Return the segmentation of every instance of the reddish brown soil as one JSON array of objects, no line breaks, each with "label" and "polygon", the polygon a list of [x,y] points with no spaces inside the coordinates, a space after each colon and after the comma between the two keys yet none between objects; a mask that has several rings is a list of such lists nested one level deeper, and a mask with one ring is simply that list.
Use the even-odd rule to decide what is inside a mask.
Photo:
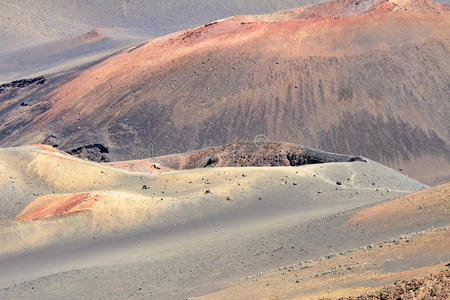
[{"label": "reddish brown soil", "polygon": [[[374,0],[341,0],[333,2],[264,16],[243,16],[227,19],[190,30],[172,34],[126,50],[80,72],[51,79],[43,86],[20,92],[15,90],[0,94],[0,136],[0,145],[21,145],[25,143],[39,143],[52,134],[63,150],[70,150],[84,145],[101,144],[110,149],[110,161],[138,159],[183,152],[219,145],[253,140],[256,135],[263,134],[271,141],[286,141],[338,153],[362,155],[388,165],[426,183],[446,182],[450,178],[449,137],[447,113],[450,109],[448,98],[450,15],[448,6],[424,0],[387,1]],[[34,105],[21,107],[22,97]]]},{"label": "reddish brown soil", "polygon": [[90,211],[94,208],[95,202],[99,200],[99,195],[96,195],[88,193],[79,193],[81,194],[65,195],[47,195],[38,198],[28,205],[15,219],[17,221],[34,221],[56,216],[62,216],[70,214]]},{"label": "reddish brown soil", "polygon": [[450,269],[435,274],[431,274],[421,279],[416,279],[399,281],[394,284],[372,293],[363,295],[357,297],[339,298],[343,300],[359,300],[380,299],[384,300],[405,299],[420,299],[427,300],[431,299],[440,300],[446,300],[450,298]]},{"label": "reddish brown soil", "polygon": [[439,217],[440,216],[449,218],[450,196],[450,182],[445,184],[434,187],[410,194],[363,209],[350,219],[349,223],[367,227],[376,226],[376,224],[384,224],[393,219],[400,220],[410,220],[411,223],[417,223],[422,219]]}]

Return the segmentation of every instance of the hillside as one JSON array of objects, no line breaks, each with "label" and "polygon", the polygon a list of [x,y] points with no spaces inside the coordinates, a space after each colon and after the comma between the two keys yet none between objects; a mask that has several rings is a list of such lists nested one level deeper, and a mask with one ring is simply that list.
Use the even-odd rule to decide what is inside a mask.
[{"label": "hillside", "polygon": [[[208,167],[161,173],[132,172],[107,165],[79,159],[49,146],[37,145],[0,149],[0,240],[4,242],[0,250],[0,299],[29,298],[78,298],[121,299],[125,297],[177,299],[207,294],[233,285],[242,278],[286,266],[377,243],[402,235],[448,226],[448,185],[423,190],[426,186],[376,162],[329,154],[322,162],[295,166],[261,167]],[[423,242],[406,247],[396,247],[395,256],[414,254],[415,259],[397,269],[427,267],[432,268],[439,260],[448,259],[448,251],[440,251],[448,239],[447,232],[433,232],[429,237],[434,246],[421,255],[416,254]],[[282,145],[278,147],[297,151],[304,157],[322,152],[299,146]],[[225,153],[243,153],[245,146],[234,152],[225,146]],[[359,262],[377,258],[360,255]]]},{"label": "hillside", "polygon": [[104,27],[118,27],[131,28],[141,33],[145,33],[149,36],[159,36],[190,27],[197,26],[214,20],[239,14],[260,14],[312,3],[316,1],[286,0],[249,0],[245,1],[231,0],[192,0],[188,2],[176,0],[161,1],[151,0],[136,0],[132,1],[120,0],[98,0],[94,1],[82,0],[49,0],[45,1],[25,0],[16,0],[14,1],[1,1],[0,20],[0,38],[4,43],[0,52],[10,49],[27,47],[36,44],[69,38],[89,31],[93,28]]},{"label": "hillside", "polygon": [[[447,246],[450,240],[450,232],[447,228],[425,230],[419,233],[405,234],[359,248],[341,252],[310,260],[249,276],[227,288],[204,296],[198,299],[266,299],[271,297],[289,299],[401,299],[436,299],[445,299],[450,291],[448,280],[450,253]],[[395,230],[399,224],[417,225],[430,220],[448,217],[450,204],[450,183],[445,184],[353,211],[350,215],[343,218],[337,230],[347,231],[352,226],[356,225],[360,231],[370,236],[379,230]],[[394,287],[382,288],[391,283],[395,283]],[[425,282],[420,278],[426,276]],[[432,277],[429,273],[436,273]],[[359,297],[361,293],[366,296]]]},{"label": "hillside", "polygon": [[22,78],[39,76],[73,69],[80,66],[97,61],[122,49],[139,43],[148,38],[148,36],[135,34],[122,28],[98,28],[71,38],[63,39],[58,40],[7,52],[0,53],[0,84]]},{"label": "hillside", "polygon": [[372,1],[341,0],[334,2],[262,16],[234,17],[193,29],[162,37],[124,51],[86,69],[47,77],[45,84],[4,89],[0,96],[0,145],[14,146],[30,143],[45,143],[49,138],[62,149],[68,151],[87,145],[99,144],[109,150],[108,159],[113,161],[146,158],[181,152],[240,141],[251,141],[260,136],[269,141],[287,141],[333,152],[362,155],[390,166],[426,183],[444,182],[450,177],[448,98],[450,17],[448,6],[428,1]]}]

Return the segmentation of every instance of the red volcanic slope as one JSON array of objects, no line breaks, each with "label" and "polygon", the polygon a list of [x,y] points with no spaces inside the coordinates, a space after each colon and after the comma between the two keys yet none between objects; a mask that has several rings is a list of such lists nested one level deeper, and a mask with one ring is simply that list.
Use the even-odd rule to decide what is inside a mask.
[{"label": "red volcanic slope", "polygon": [[[4,126],[0,131],[0,144],[7,145],[42,142],[48,135],[54,135],[63,149],[68,150],[84,145],[99,143],[109,148],[111,160],[126,160],[148,157],[252,139],[259,134],[265,134],[269,140],[290,142],[334,152],[366,156],[395,168],[402,168],[410,176],[429,183],[445,181],[450,175],[450,140],[447,114],[450,110],[448,98],[450,15],[448,6],[425,0],[384,1],[378,0],[340,0],[334,2],[261,16],[241,16],[229,18],[191,30],[175,33],[126,50],[78,73],[49,80],[43,88],[30,91],[24,99],[36,101],[30,108],[6,108],[1,111]],[[11,97],[12,92],[7,92],[4,97]]]},{"label": "red volcanic slope", "polygon": [[81,194],[65,195],[46,195],[36,199],[25,208],[19,215],[15,217],[15,221],[31,221],[45,219],[50,217],[61,216],[76,213],[91,211],[95,205],[95,201],[98,201],[99,195],[95,195],[88,193],[79,193]]}]

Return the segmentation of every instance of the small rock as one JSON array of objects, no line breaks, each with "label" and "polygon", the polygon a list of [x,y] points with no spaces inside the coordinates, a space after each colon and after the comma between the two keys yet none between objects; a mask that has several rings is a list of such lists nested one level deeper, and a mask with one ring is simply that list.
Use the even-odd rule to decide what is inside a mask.
[{"label": "small rock", "polygon": [[339,180],[338,182],[337,180],[336,185],[342,185],[342,184]]}]

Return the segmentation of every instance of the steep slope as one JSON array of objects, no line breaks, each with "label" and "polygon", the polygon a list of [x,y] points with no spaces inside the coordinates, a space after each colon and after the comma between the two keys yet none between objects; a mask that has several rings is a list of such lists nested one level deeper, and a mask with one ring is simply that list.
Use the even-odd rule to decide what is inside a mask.
[{"label": "steep slope", "polygon": [[[140,159],[235,142],[252,140],[257,136],[265,135],[268,140],[293,142],[333,152],[362,155],[404,171],[411,177],[430,183],[443,182],[450,176],[449,121],[450,102],[448,97],[450,20],[447,6],[428,1],[372,1],[340,0],[336,2],[257,17],[236,17],[157,39],[125,51],[89,68],[68,75],[49,78],[45,85],[21,92],[17,89],[6,90],[1,96],[2,101],[0,139],[2,145],[19,145],[30,142],[39,143],[53,135],[62,149],[67,150],[90,144],[101,144],[110,149],[110,160]],[[21,102],[31,103],[30,107],[19,107]]]}]

